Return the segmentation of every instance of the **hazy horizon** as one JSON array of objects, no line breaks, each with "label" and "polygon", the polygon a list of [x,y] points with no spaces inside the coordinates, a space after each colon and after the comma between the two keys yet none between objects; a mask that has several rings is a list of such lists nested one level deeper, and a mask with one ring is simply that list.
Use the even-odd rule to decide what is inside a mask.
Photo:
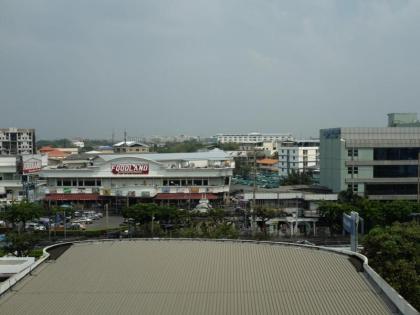
[{"label": "hazy horizon", "polygon": [[230,132],[266,132],[291,133],[296,137],[317,137],[320,129],[332,127],[387,126],[387,112],[419,112],[420,88],[420,41],[417,35],[420,24],[420,0],[356,0],[352,1],[326,0],[251,1],[247,0],[112,1],[0,0],[0,127],[36,128],[38,139],[77,138],[110,139],[114,129],[117,140],[126,128],[129,136],[174,135],[180,134],[206,136]]}]

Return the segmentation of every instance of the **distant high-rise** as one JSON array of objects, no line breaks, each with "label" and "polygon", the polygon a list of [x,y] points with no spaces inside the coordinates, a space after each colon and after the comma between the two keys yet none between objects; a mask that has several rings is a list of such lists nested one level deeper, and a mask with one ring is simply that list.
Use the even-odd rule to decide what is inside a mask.
[{"label": "distant high-rise", "polygon": [[35,129],[11,128],[4,128],[0,130],[0,155],[13,155],[32,154],[36,154]]}]

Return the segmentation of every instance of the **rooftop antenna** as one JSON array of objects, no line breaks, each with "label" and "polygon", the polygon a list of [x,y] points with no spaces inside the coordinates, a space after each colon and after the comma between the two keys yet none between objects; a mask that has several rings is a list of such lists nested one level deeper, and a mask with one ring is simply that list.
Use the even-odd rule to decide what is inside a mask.
[{"label": "rooftop antenna", "polygon": [[127,141],[127,132],[125,128],[124,133],[124,144],[126,147]]}]

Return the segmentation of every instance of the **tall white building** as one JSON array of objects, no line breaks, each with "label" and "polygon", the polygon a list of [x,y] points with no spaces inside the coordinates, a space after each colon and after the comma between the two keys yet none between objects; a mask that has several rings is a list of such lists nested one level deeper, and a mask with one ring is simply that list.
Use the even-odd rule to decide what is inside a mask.
[{"label": "tall white building", "polygon": [[287,141],[279,143],[277,147],[279,159],[278,167],[280,176],[286,176],[292,172],[292,170],[298,172],[302,172],[306,170],[317,171],[319,170],[319,140],[299,140],[295,141]]},{"label": "tall white building", "polygon": [[265,133],[261,133],[254,132],[246,134],[237,133],[221,134],[217,134],[215,137],[218,143],[224,144],[229,143],[235,143],[241,145],[241,150],[251,150],[259,144],[264,143],[270,143],[282,141],[289,141],[293,140],[293,136],[291,134]]},{"label": "tall white building", "polygon": [[11,128],[4,128],[0,130],[0,155],[11,155],[32,154],[36,154],[35,129]]}]

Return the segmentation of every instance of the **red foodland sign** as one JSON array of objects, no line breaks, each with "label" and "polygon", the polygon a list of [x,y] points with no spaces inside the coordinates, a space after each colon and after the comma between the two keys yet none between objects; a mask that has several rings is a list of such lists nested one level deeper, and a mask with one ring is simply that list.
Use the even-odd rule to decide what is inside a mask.
[{"label": "red foodland sign", "polygon": [[149,172],[149,164],[112,164],[111,169],[112,173],[115,174],[148,174]]}]

